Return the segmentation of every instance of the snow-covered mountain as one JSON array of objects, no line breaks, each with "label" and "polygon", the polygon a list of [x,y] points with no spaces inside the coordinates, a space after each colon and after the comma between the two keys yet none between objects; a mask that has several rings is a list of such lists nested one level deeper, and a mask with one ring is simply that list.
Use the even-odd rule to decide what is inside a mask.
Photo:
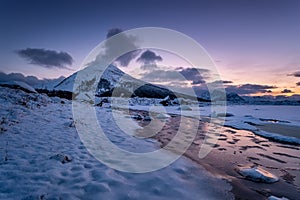
[{"label": "snow-covered mountain", "polygon": [[199,90],[195,89],[196,95],[198,95],[198,97],[200,97],[204,99],[215,101],[223,101],[225,100],[231,103],[242,104],[240,103],[245,103],[245,101],[242,97],[235,93],[229,92],[226,93],[226,99],[223,97],[225,97],[223,91],[215,90],[211,93],[207,90]]},{"label": "snow-covered mountain", "polygon": [[[164,98],[168,96],[172,98],[180,97],[183,98],[194,99],[191,96],[184,94],[173,92],[166,88],[148,83],[141,80],[136,79],[120,70],[120,69],[113,65],[109,65],[103,73],[98,84],[96,91],[96,96],[112,96],[110,95],[119,96],[136,97],[159,98]],[[74,83],[78,74],[78,71],[64,80],[54,87],[54,90],[59,91],[73,92]],[[87,80],[82,80],[82,85],[86,85],[87,88],[90,82],[96,79],[95,73],[99,73],[99,69],[93,69],[88,72],[91,77]]]},{"label": "snow-covered mountain", "polygon": [[54,79],[43,79],[39,81],[35,84],[31,85],[36,89],[42,89],[53,90],[55,86],[65,79],[64,75]]},{"label": "snow-covered mountain", "polygon": [[24,76],[23,74],[19,73],[13,73],[7,74],[3,72],[0,72],[0,83],[10,82],[13,81],[22,82],[34,88],[35,89],[41,89],[52,90],[54,87],[56,85],[66,78],[62,76],[57,78],[51,79],[40,79],[34,76]]},{"label": "snow-covered mountain", "polygon": [[[113,92],[114,96],[140,97],[155,98],[164,98],[169,96],[173,99],[177,97],[185,98],[190,99],[195,99],[188,95],[176,92],[173,92],[166,88],[148,83],[141,80],[136,79],[120,70],[120,69],[113,65],[109,65],[106,69],[102,74],[102,76],[97,86],[95,96],[111,96]],[[228,104],[236,104],[277,105],[300,105],[300,95],[293,95],[292,97],[280,96],[275,97],[273,96],[241,96],[236,93],[230,92],[226,92],[226,100],[222,90],[214,90],[211,95],[208,90],[193,88],[197,96],[199,101],[227,101]],[[61,96],[64,94],[62,92],[68,92],[71,94],[73,92],[73,88],[78,72],[77,72],[63,80],[58,84],[54,87],[55,93],[62,93],[57,96]],[[83,80],[82,85],[89,90],[90,81],[96,81],[96,74],[99,73],[99,69],[95,68],[88,71],[86,75],[90,77],[86,80]]]},{"label": "snow-covered mountain", "polygon": [[17,81],[9,81],[5,82],[0,82],[0,86],[1,86],[14,89],[19,89],[26,92],[31,93],[37,93],[37,91],[32,87],[26,83],[25,82]]}]

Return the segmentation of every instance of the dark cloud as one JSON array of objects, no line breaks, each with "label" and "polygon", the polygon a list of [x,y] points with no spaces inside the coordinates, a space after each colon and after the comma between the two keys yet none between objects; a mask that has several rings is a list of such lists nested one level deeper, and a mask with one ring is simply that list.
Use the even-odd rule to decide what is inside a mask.
[{"label": "dark cloud", "polygon": [[123,32],[123,30],[119,28],[111,28],[113,29],[109,29],[106,36],[107,39],[113,36],[122,32]]},{"label": "dark cloud", "polygon": [[218,80],[211,83],[214,84],[229,84],[234,83],[232,81],[224,80]]},{"label": "dark cloud", "polygon": [[292,91],[288,89],[284,89],[284,90],[280,92],[282,93],[294,93]]},{"label": "dark cloud", "polygon": [[296,85],[299,86],[300,86],[300,82],[297,82]]},{"label": "dark cloud", "polygon": [[26,83],[34,87],[42,88],[46,88],[50,86],[53,86],[57,84],[64,79],[66,78],[62,76],[56,79],[38,79],[37,77],[33,76],[24,76],[23,74],[19,73],[12,73],[8,74],[1,72],[0,73],[0,82],[15,81],[21,81]]},{"label": "dark cloud", "polygon": [[191,81],[193,85],[198,85],[204,83],[205,83],[205,79],[206,77],[202,74],[208,74],[210,70],[204,69],[188,68],[184,68],[180,67],[173,70],[163,70],[159,69],[140,74],[141,75],[143,80],[149,81],[160,82],[173,81],[171,82],[178,81],[182,81],[186,80]]},{"label": "dark cloud", "polygon": [[[121,66],[126,67],[130,62],[132,60],[136,58],[140,52],[140,50],[136,50],[128,52],[122,55],[122,54],[125,50],[130,49],[138,49],[137,40],[135,37],[125,34],[122,29],[118,28],[113,28],[107,31],[106,39],[108,39],[118,34],[117,38],[111,40],[107,40],[105,43],[105,47],[104,52],[98,55],[95,61],[100,60],[104,60],[109,61],[113,60],[119,63]],[[117,58],[113,57],[117,55],[121,55]]]},{"label": "dark cloud", "polygon": [[150,64],[154,63],[158,61],[162,61],[163,60],[161,56],[155,54],[155,52],[149,50],[145,50],[147,51],[143,52],[137,60],[137,61],[142,63],[145,64]]},{"label": "dark cloud", "polygon": [[27,49],[22,49],[15,52],[19,55],[19,56],[27,60],[31,64],[32,64],[48,68],[67,68],[67,66],[71,66],[73,62],[73,59],[68,53],[64,52],[59,52],[52,50],[41,49],[33,48],[25,48]]},{"label": "dark cloud", "polygon": [[189,68],[184,68],[186,69],[182,69],[178,72],[181,73],[187,80],[192,81],[192,84],[195,85],[206,83],[205,82],[204,78],[205,79],[201,73],[206,73],[209,71],[205,69]]},{"label": "dark cloud", "polygon": [[229,84],[234,83],[232,81],[228,81],[224,80],[223,83],[224,84]]},{"label": "dark cloud", "polygon": [[226,87],[226,91],[236,93],[242,95],[247,95],[261,93],[268,93],[272,92],[271,89],[275,89],[278,87],[274,86],[265,85],[251,84],[245,84],[241,85],[231,85]]},{"label": "dark cloud", "polygon": [[153,70],[158,69],[156,62],[162,61],[163,60],[161,56],[155,54],[155,52],[148,50],[147,50],[143,52],[136,61],[142,63],[141,69],[144,70]]},{"label": "dark cloud", "polygon": [[297,71],[291,74],[288,74],[288,76],[300,77],[300,71]]}]

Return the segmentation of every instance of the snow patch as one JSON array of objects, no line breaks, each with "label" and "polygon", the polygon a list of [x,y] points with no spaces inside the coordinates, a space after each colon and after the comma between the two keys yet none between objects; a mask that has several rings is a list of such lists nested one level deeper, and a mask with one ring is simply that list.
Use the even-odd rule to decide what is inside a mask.
[{"label": "snow patch", "polygon": [[274,175],[271,173],[265,170],[260,167],[241,167],[238,169],[238,173],[239,173],[246,178],[253,181],[258,182],[269,183],[273,183],[279,181],[279,178]]},{"label": "snow patch", "polygon": [[279,198],[281,197],[271,196],[267,199],[270,200],[290,200],[287,198],[283,197]]},{"label": "snow patch", "polygon": [[159,119],[166,119],[172,117],[170,115],[163,113],[161,113],[157,115],[156,118]]}]

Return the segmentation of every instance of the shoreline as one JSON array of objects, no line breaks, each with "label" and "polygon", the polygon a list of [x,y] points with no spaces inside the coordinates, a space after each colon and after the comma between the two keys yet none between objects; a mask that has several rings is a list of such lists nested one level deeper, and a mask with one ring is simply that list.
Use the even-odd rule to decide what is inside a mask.
[{"label": "shoreline", "polygon": [[[296,199],[300,191],[300,170],[299,165],[300,159],[297,155],[300,149],[299,145],[286,144],[272,141],[246,130],[239,130],[228,127],[221,127],[221,134],[216,144],[212,144],[213,148],[211,152],[203,159],[198,158],[198,153],[206,135],[208,123],[204,121],[197,121],[199,124],[198,132],[194,141],[183,155],[203,167],[214,175],[221,177],[228,181],[232,187],[231,191],[234,195],[236,199],[266,199],[270,196],[285,197],[291,199]],[[238,173],[236,169],[243,166],[259,166],[274,174],[281,179],[278,182],[270,184],[264,183],[257,183],[246,179]],[[160,142],[162,148],[177,134],[178,126],[181,117],[177,115],[172,116],[161,131],[152,138]],[[147,111],[135,110],[135,112],[145,115]],[[212,134],[218,134],[214,130],[210,130]],[[195,122],[196,119],[188,118],[187,119]],[[140,122],[142,126],[144,124]],[[215,126],[214,128],[220,128]]]}]

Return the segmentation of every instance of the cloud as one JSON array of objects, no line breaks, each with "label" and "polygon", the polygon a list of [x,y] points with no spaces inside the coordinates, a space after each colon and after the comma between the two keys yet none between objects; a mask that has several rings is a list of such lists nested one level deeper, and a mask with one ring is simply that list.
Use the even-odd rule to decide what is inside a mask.
[{"label": "cloud", "polygon": [[298,71],[291,74],[288,74],[288,76],[300,77],[300,71]]},{"label": "cloud", "polygon": [[163,60],[161,56],[155,54],[155,52],[148,50],[147,50],[143,52],[136,61],[142,63],[141,68],[143,70],[153,70],[158,68],[156,62],[162,61]]},{"label": "cloud", "polygon": [[300,82],[297,82],[296,85],[299,86],[300,86]]},{"label": "cloud", "polygon": [[[118,34],[118,37],[115,38],[110,40],[106,40],[104,46],[104,52],[101,53],[97,56],[96,61],[103,60],[108,62],[113,61],[113,60],[121,65],[121,66],[126,67],[130,62],[132,60],[136,58],[140,52],[140,50],[134,50],[123,54],[123,52],[128,50],[129,49],[137,49],[139,48],[137,44],[137,38],[134,37],[123,33],[123,30],[119,28],[113,28],[108,30],[106,37],[106,39],[108,39]],[[117,58],[114,57],[118,55],[122,55]]]},{"label": "cloud", "polygon": [[119,28],[111,28],[113,29],[109,29],[106,35],[106,37],[107,39],[122,32],[123,32],[123,30]]},{"label": "cloud", "polygon": [[282,93],[294,93],[292,91],[288,89],[284,89],[284,90],[280,92]]},{"label": "cloud", "polygon": [[234,83],[232,81],[224,80],[218,80],[211,83],[212,84],[229,84]]},{"label": "cloud", "polygon": [[163,60],[161,56],[155,54],[155,52],[148,50],[147,50],[143,52],[137,60],[137,61],[142,63],[145,64],[149,64],[154,63],[158,61],[162,61]]},{"label": "cloud", "polygon": [[268,93],[272,92],[271,89],[275,89],[278,87],[274,86],[267,85],[251,84],[245,84],[241,85],[231,85],[226,87],[226,91],[236,93],[242,95],[247,95],[261,93]]},{"label": "cloud", "polygon": [[154,64],[145,64],[141,65],[140,69],[141,68],[143,70],[147,71],[148,70],[149,71],[154,70],[159,68],[156,63],[152,63]]},{"label": "cloud", "polygon": [[234,82],[231,81],[223,80],[223,84],[230,84]]},{"label": "cloud", "polygon": [[201,73],[206,73],[210,70],[203,69],[189,68],[185,68],[187,69],[182,69],[178,72],[183,75],[187,80],[192,81],[192,84],[195,85],[202,84],[206,82],[205,79]]},{"label": "cloud", "polygon": [[68,69],[67,66],[71,66],[73,62],[73,59],[68,53],[64,52],[59,52],[52,50],[41,49],[35,48],[28,48],[24,49],[18,50],[15,52],[21,57],[25,59],[31,64],[40,66],[48,68],[63,68]]},{"label": "cloud", "polygon": [[204,74],[207,75],[210,71],[206,69],[190,68],[184,68],[180,67],[173,70],[165,70],[159,69],[153,70],[145,73],[139,74],[141,75],[143,80],[147,81],[162,82],[166,82],[183,81],[191,81],[192,86],[193,85],[197,85],[207,82],[205,81],[206,77]]}]

